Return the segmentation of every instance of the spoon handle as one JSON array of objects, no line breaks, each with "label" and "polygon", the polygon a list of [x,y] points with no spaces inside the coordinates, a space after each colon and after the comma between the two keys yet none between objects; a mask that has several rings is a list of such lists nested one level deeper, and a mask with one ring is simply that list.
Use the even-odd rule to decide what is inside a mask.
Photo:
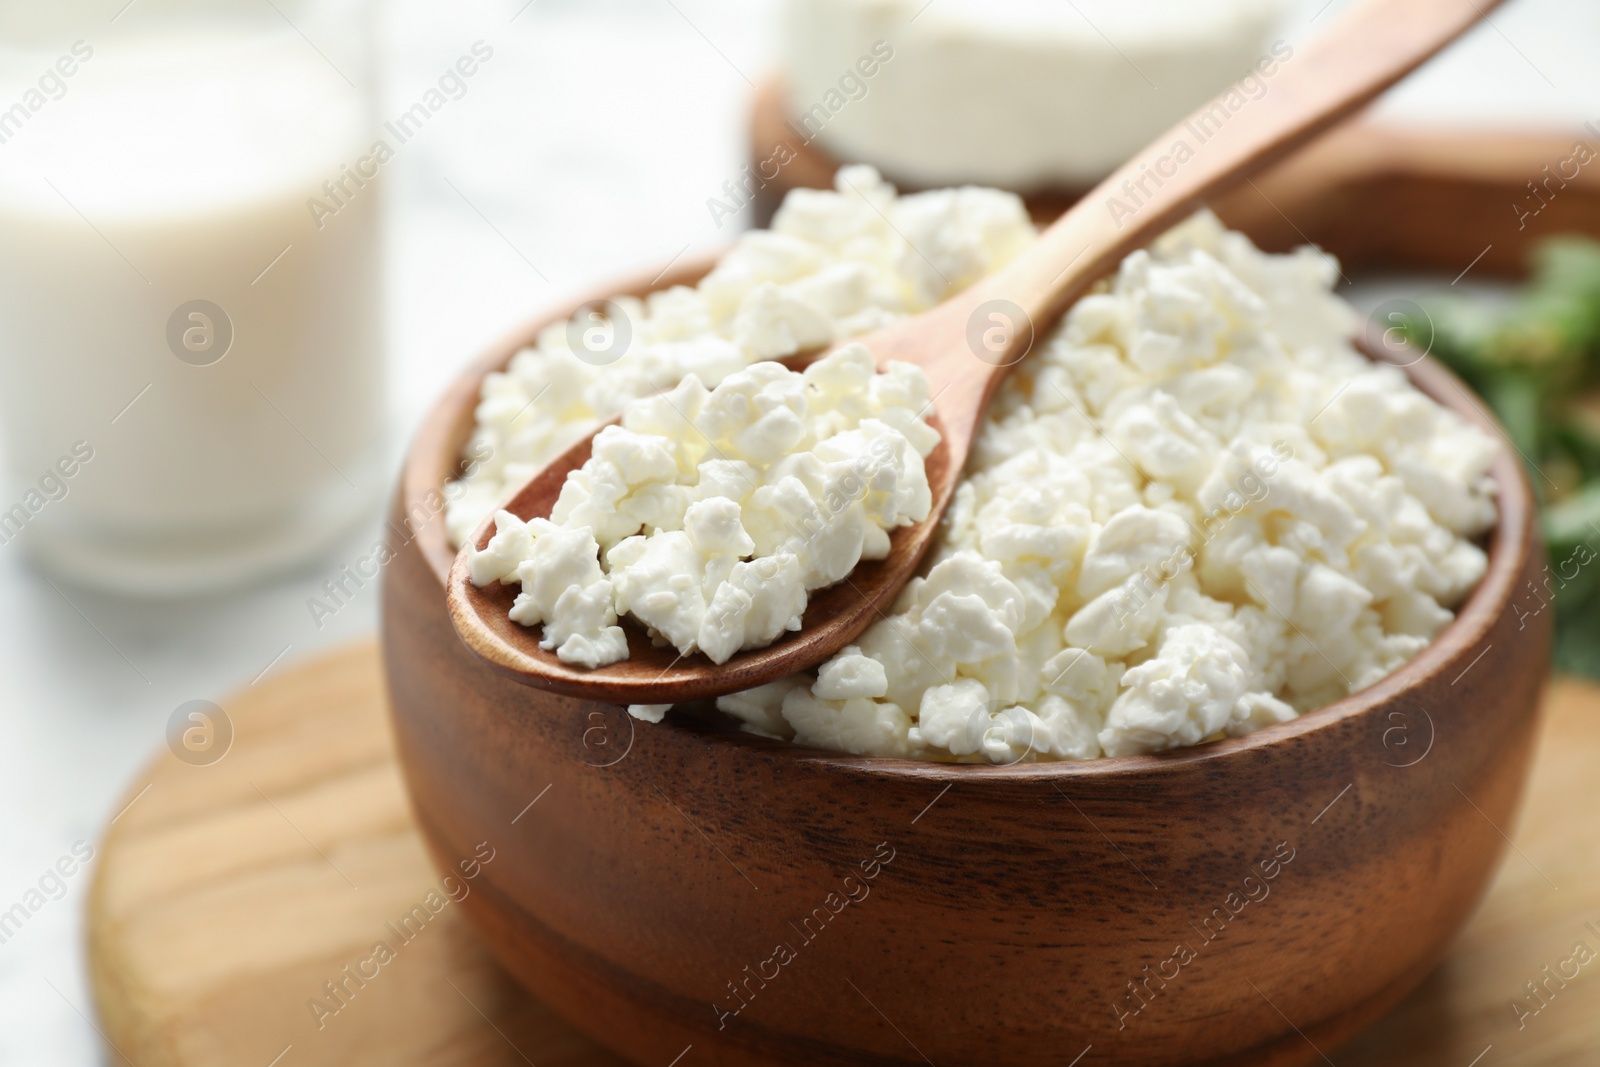
[{"label": "spoon handle", "polygon": [[[926,367],[935,392],[957,385],[951,394],[978,398],[978,418],[1006,370],[1023,357],[1035,338],[1096,280],[1115,270],[1123,258],[1193,212],[1206,199],[1284,157],[1367,104],[1485,16],[1501,0],[1358,0],[1312,39],[1292,48],[1279,41],[1251,71],[1255,75],[1204,105],[1126,163],[1041,234],[1031,247],[1002,271],[958,295],[933,313],[949,334],[968,343],[938,346],[892,358],[912,358]],[[963,459],[971,430],[952,417],[949,429]],[[974,342],[985,336],[997,340],[982,353]]]}]

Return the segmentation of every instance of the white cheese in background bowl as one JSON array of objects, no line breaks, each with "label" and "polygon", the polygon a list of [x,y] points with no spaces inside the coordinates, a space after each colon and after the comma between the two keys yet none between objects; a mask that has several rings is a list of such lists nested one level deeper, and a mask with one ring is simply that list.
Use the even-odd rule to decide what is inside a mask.
[{"label": "white cheese in background bowl", "polygon": [[871,163],[899,182],[920,186],[978,183],[1025,191],[1086,189],[1206,100],[1253,72],[1264,89],[1273,67],[1292,59],[1292,48],[1272,36],[1285,11],[1281,0],[786,0],[781,48],[792,129],[842,161]]}]

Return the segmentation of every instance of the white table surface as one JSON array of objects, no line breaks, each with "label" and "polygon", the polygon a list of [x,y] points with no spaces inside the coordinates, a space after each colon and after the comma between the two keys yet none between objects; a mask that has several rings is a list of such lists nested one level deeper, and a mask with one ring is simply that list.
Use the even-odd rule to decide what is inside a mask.
[{"label": "white table surface", "polygon": [[[773,64],[775,0],[476,0],[444,4],[399,0],[388,6],[389,99],[410,101],[474,40],[487,39],[498,53],[466,97],[428,127],[391,168],[391,291],[396,408],[401,429],[409,428],[445,381],[486,343],[552,300],[616,273],[726,241],[735,226],[716,227],[704,202],[744,165],[744,122],[751,86]],[[166,719],[176,706],[193,698],[216,699],[331,645],[374,632],[378,592],[373,584],[318,630],[305,604],[323,580],[377,537],[376,514],[369,528],[312,568],[246,593],[193,602],[151,604],[69,589],[70,604],[30,570],[15,546],[0,546],[0,910],[10,907],[75,840],[96,841],[146,759],[162,745]],[[1600,5],[1591,0],[1513,0],[1477,32],[1382,105],[1396,116],[1492,125],[1600,121]],[[82,916],[90,874],[83,873],[0,950],[0,1067],[64,1067],[104,1062],[85,982]],[[1322,0],[1307,0],[1285,36],[1301,34]],[[1381,284],[1352,297],[1375,304]]]}]

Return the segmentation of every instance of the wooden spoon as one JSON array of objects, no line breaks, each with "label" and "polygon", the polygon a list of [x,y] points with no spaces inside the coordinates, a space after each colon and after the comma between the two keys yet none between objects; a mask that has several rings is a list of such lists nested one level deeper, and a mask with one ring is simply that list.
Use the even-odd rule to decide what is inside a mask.
[{"label": "wooden spoon", "polygon": [[[881,366],[892,359],[918,364],[928,374],[935,405],[929,419],[943,439],[926,461],[934,505],[926,521],[893,531],[888,559],[860,564],[844,582],[811,594],[801,630],[714,666],[703,655],[681,656],[670,646],[654,647],[640,627],[627,620],[630,659],[593,670],[569,666],[538,646],[540,633],[507,618],[515,591],[497,584],[480,589],[471,583],[465,550],[451,570],[447,597],[453,624],[469,648],[495,668],[523,682],[575,697],[622,704],[681,703],[736,692],[817,666],[848,644],[885,611],[926,554],[965,463],[976,428],[1003,376],[1077,297],[1134,251],[1195,210],[1204,199],[1280,159],[1366,104],[1477,22],[1499,0],[1360,0],[1306,46],[1266,54],[1257,68],[1256,95],[1237,90],[1224,94],[1157,139],[1042,233],[1034,244],[1007,267],[930,311],[863,338]],[[593,440],[585,440],[554,460],[506,503],[506,509],[523,518],[547,517],[567,475],[588,460]],[[469,539],[481,551],[494,532],[491,517]]]}]

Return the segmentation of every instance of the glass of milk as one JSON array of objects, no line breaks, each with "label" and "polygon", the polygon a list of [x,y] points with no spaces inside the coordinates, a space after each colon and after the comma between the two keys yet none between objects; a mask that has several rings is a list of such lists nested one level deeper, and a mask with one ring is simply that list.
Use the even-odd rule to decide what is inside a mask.
[{"label": "glass of milk", "polygon": [[242,583],[313,558],[374,512],[385,482],[387,397],[383,354],[381,162],[376,156],[368,14],[363,0],[55,0],[0,9],[0,423],[12,478],[0,491],[0,552],[27,549],[47,570],[75,581],[138,594],[180,594]]}]

